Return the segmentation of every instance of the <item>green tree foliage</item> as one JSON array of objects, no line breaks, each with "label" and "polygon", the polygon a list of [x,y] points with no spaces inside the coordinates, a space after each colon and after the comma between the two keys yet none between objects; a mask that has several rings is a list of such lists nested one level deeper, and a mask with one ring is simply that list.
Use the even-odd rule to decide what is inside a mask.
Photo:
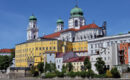
[{"label": "green tree foliage", "polygon": [[54,63],[49,63],[51,64],[46,63],[45,66],[45,72],[55,72],[56,71],[56,67]]},{"label": "green tree foliage", "polygon": [[70,63],[67,63],[66,68],[67,66],[67,70],[70,71],[68,72],[73,71],[73,67],[72,63],[68,62]]},{"label": "green tree foliage", "polygon": [[100,56],[98,59],[97,57],[97,63],[96,61],[95,66],[99,74],[105,74],[106,72],[105,68],[106,69],[105,63]]},{"label": "green tree foliage", "polygon": [[0,70],[6,70],[11,64],[11,60],[10,56],[0,56]]},{"label": "green tree foliage", "polygon": [[44,63],[42,62],[40,62],[37,66],[38,71],[41,73],[43,73],[44,69]]},{"label": "green tree foliage", "polygon": [[36,72],[36,67],[35,66],[31,66],[30,71],[33,76],[38,76],[39,74],[37,70]]},{"label": "green tree foliage", "polygon": [[85,78],[87,73],[86,71],[82,71],[81,73],[80,71],[80,76],[83,78]]},{"label": "green tree foliage", "polygon": [[46,73],[45,76],[45,78],[52,78],[56,77],[56,74],[54,73]]},{"label": "green tree foliage", "polygon": [[93,78],[95,74],[94,73],[90,68],[87,73],[87,77],[90,78],[90,77]]},{"label": "green tree foliage", "polygon": [[65,77],[64,72],[55,71],[57,72],[55,72],[58,78],[59,77],[64,77],[64,75]]},{"label": "green tree foliage", "polygon": [[67,69],[67,67],[63,65],[62,68],[62,72],[65,73],[66,73]]},{"label": "green tree foliage", "polygon": [[116,67],[115,67],[111,69],[112,77],[115,78],[120,78],[120,74]]},{"label": "green tree foliage", "polygon": [[68,75],[66,76],[73,77],[71,78],[76,77],[76,73],[72,71],[71,71],[66,74]]},{"label": "green tree foliage", "polygon": [[89,57],[86,57],[84,61],[84,69],[87,70],[91,69],[91,63],[89,59]]}]

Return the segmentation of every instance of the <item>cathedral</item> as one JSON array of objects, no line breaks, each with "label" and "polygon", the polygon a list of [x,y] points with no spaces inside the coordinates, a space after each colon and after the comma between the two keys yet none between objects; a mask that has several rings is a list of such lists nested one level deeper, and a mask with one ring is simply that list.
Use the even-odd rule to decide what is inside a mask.
[{"label": "cathedral", "polygon": [[[104,21],[102,26],[100,27],[94,23],[86,25],[86,21],[84,17],[84,14],[81,8],[80,8],[76,5],[70,12],[70,17],[68,21],[68,29],[64,30],[64,21],[62,19],[58,19],[56,23],[57,23],[56,29],[54,33],[48,35],[44,35],[42,38],[52,39],[56,39],[64,41],[74,42],[79,41],[86,41],[92,39],[99,38],[97,37],[102,37],[106,36],[107,32],[106,34],[106,22]],[[37,18],[33,15],[31,16],[30,17],[29,26],[27,30],[27,40],[39,39],[38,38],[38,29],[36,23],[37,25]]]},{"label": "cathedral", "polygon": [[100,37],[106,36],[106,22],[103,22],[103,25],[100,27],[94,23],[86,25],[86,21],[84,17],[84,14],[81,8],[80,8],[76,5],[70,12],[70,17],[68,21],[68,29],[64,30],[64,21],[62,19],[58,19],[57,21],[57,25],[55,33],[49,34],[50,35],[45,35],[44,38],[51,38],[60,40],[73,42],[78,41],[84,41]]}]

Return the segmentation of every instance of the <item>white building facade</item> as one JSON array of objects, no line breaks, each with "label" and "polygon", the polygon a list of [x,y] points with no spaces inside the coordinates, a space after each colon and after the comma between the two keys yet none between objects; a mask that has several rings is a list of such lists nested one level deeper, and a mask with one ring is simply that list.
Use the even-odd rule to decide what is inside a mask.
[{"label": "white building facade", "polygon": [[61,72],[62,72],[63,61],[63,57],[57,57],[55,61],[56,65],[56,69]]},{"label": "white building facade", "polygon": [[121,43],[130,42],[130,34],[124,34],[120,35],[110,36],[99,38],[88,40],[88,53],[92,55],[92,54],[96,54],[97,52],[98,50],[99,52],[100,48],[106,48],[112,45],[113,44]]},{"label": "white building facade", "polygon": [[109,36],[100,38],[89,40],[88,41],[88,52],[90,56],[90,60],[92,64],[92,70],[96,72],[97,73],[95,66],[96,60],[96,58],[101,57],[102,57],[102,59],[105,63],[107,68],[108,67],[110,69],[115,66],[116,66],[120,65],[119,58],[119,44],[121,43],[130,42],[130,34],[121,34],[123,35]]}]

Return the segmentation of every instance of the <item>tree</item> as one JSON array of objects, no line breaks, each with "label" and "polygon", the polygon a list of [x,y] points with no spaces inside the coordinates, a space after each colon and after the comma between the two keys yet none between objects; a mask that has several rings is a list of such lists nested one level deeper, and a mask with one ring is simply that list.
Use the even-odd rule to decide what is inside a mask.
[{"label": "tree", "polygon": [[42,62],[40,62],[37,66],[38,71],[41,73],[43,73],[44,69],[44,63]]},{"label": "tree", "polygon": [[62,72],[65,73],[66,73],[67,69],[67,68],[64,64],[62,67]]},{"label": "tree", "polygon": [[91,63],[89,59],[89,57],[86,57],[84,61],[84,69],[87,70],[91,69]]},{"label": "tree", "polygon": [[115,67],[111,69],[112,77],[115,78],[120,78],[120,74],[116,67]]},{"label": "tree", "polygon": [[93,70],[89,69],[88,68],[87,76],[88,78],[91,77],[93,78],[95,74],[94,74]]},{"label": "tree", "polygon": [[0,70],[5,70],[11,65],[10,58],[9,56],[0,56]]},{"label": "tree", "polygon": [[38,76],[39,74],[37,70],[36,72],[36,68],[33,64],[33,66],[31,66],[30,71],[33,76]]},{"label": "tree", "polygon": [[105,63],[100,56],[98,59],[97,57],[97,60],[95,64],[95,66],[99,74],[103,74],[106,73],[106,68]]},{"label": "tree", "polygon": [[68,62],[70,63],[67,63],[67,68],[69,72],[73,70],[73,66],[72,63]]},{"label": "tree", "polygon": [[49,63],[51,64],[46,63],[45,66],[45,72],[49,71],[50,72],[55,72],[56,71],[56,67],[54,63]]}]

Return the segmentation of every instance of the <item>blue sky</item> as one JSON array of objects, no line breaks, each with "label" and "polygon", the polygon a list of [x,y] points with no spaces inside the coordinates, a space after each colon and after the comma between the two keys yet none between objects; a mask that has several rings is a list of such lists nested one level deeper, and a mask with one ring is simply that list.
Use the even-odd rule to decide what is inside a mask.
[{"label": "blue sky", "polygon": [[[67,29],[68,25],[68,20],[70,15],[70,11],[75,5],[75,0],[0,0],[0,48],[11,48],[15,47],[16,44],[26,41],[26,30],[28,26],[28,19],[32,14],[32,13],[38,18],[39,36],[42,36],[44,32],[44,34],[48,34],[54,32],[54,31],[56,27],[56,21],[58,18],[62,18],[64,20],[65,24],[65,29]],[[122,32],[123,33],[128,33],[126,32],[130,31],[130,0],[78,0],[78,6],[83,9],[84,15],[85,19],[86,17],[86,22],[87,24],[91,24],[94,21],[97,25],[101,26],[103,22],[103,21],[107,21],[107,29],[108,35],[115,35]]]}]

